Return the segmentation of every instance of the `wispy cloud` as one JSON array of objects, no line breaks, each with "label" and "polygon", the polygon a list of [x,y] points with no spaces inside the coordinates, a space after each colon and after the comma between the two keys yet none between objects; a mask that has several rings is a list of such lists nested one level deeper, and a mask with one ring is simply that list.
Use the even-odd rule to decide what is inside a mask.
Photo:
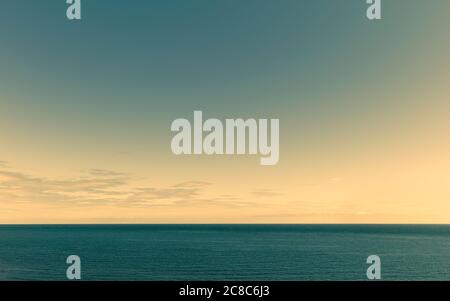
[{"label": "wispy cloud", "polygon": [[84,177],[69,179],[53,179],[38,177],[15,171],[0,170],[0,200],[8,202],[18,202],[22,203],[41,202],[50,203],[56,205],[75,205],[98,204],[108,204],[120,201],[119,195],[112,190],[126,184],[126,179],[115,177],[110,177],[106,178],[100,177]]},{"label": "wispy cloud", "polygon": [[0,202],[17,203],[43,203],[58,206],[100,206],[104,205],[124,207],[184,206],[203,205],[245,206],[251,203],[242,201],[238,196],[222,194],[216,195],[208,190],[212,183],[201,181],[186,181],[165,187],[139,186],[133,185],[133,176],[126,173],[100,169],[92,169],[83,175],[77,177],[61,179],[55,179],[35,176],[19,171],[12,171],[2,165],[0,169]]},{"label": "wispy cloud", "polygon": [[89,173],[94,176],[115,177],[126,176],[129,175],[126,173],[113,171],[109,170],[101,169],[91,169],[90,168]]},{"label": "wispy cloud", "polygon": [[263,198],[271,198],[278,197],[283,195],[282,193],[267,189],[261,189],[253,191],[253,193],[256,197]]},{"label": "wispy cloud", "polygon": [[202,181],[187,181],[185,182],[179,183],[174,185],[173,187],[185,187],[183,188],[190,187],[202,187],[211,185],[211,183]]}]

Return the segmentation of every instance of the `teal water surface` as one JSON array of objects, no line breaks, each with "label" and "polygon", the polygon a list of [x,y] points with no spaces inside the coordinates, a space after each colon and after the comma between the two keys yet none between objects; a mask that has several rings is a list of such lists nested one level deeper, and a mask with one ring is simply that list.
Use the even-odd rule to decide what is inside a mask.
[{"label": "teal water surface", "polygon": [[0,225],[0,280],[66,280],[66,258],[73,253],[81,258],[82,280],[361,280],[366,279],[367,257],[373,254],[380,256],[383,280],[450,280],[450,226],[443,225],[236,225],[18,225]]}]

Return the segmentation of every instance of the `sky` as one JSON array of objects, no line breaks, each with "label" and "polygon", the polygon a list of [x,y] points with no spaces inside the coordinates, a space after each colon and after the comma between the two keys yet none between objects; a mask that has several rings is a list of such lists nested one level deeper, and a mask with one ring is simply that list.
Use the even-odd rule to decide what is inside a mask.
[{"label": "sky", "polygon": [[[109,1],[91,0],[82,2],[82,21],[67,21],[65,11],[67,6],[63,0],[2,0],[0,6],[0,223],[375,223],[450,223],[450,86],[450,1],[392,0],[382,2],[382,20],[367,21],[365,0],[301,0],[186,0]],[[260,166],[258,156],[176,156],[171,151],[171,122],[179,117],[192,120],[195,109],[203,111],[204,118],[280,118],[280,162],[273,166]]]}]

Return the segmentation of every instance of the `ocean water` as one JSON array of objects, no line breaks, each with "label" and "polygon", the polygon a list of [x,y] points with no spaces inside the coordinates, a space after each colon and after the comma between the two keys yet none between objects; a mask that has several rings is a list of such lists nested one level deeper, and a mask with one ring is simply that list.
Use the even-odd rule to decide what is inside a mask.
[{"label": "ocean water", "polygon": [[81,258],[82,280],[362,280],[366,279],[367,257],[372,254],[380,256],[382,280],[450,280],[450,226],[394,225],[81,225],[34,225],[0,226],[0,280],[66,280],[66,258],[73,253]]}]

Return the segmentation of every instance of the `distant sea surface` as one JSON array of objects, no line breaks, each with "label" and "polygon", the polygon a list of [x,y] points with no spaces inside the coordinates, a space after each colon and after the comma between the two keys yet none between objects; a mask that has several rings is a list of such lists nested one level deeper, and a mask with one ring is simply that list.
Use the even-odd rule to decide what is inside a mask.
[{"label": "distant sea surface", "polygon": [[81,274],[83,280],[362,280],[366,279],[367,257],[372,254],[380,256],[382,280],[450,280],[450,226],[446,225],[300,225],[56,225],[5,225],[0,227],[0,280],[66,280],[66,258],[70,255],[78,255],[81,259]]}]

